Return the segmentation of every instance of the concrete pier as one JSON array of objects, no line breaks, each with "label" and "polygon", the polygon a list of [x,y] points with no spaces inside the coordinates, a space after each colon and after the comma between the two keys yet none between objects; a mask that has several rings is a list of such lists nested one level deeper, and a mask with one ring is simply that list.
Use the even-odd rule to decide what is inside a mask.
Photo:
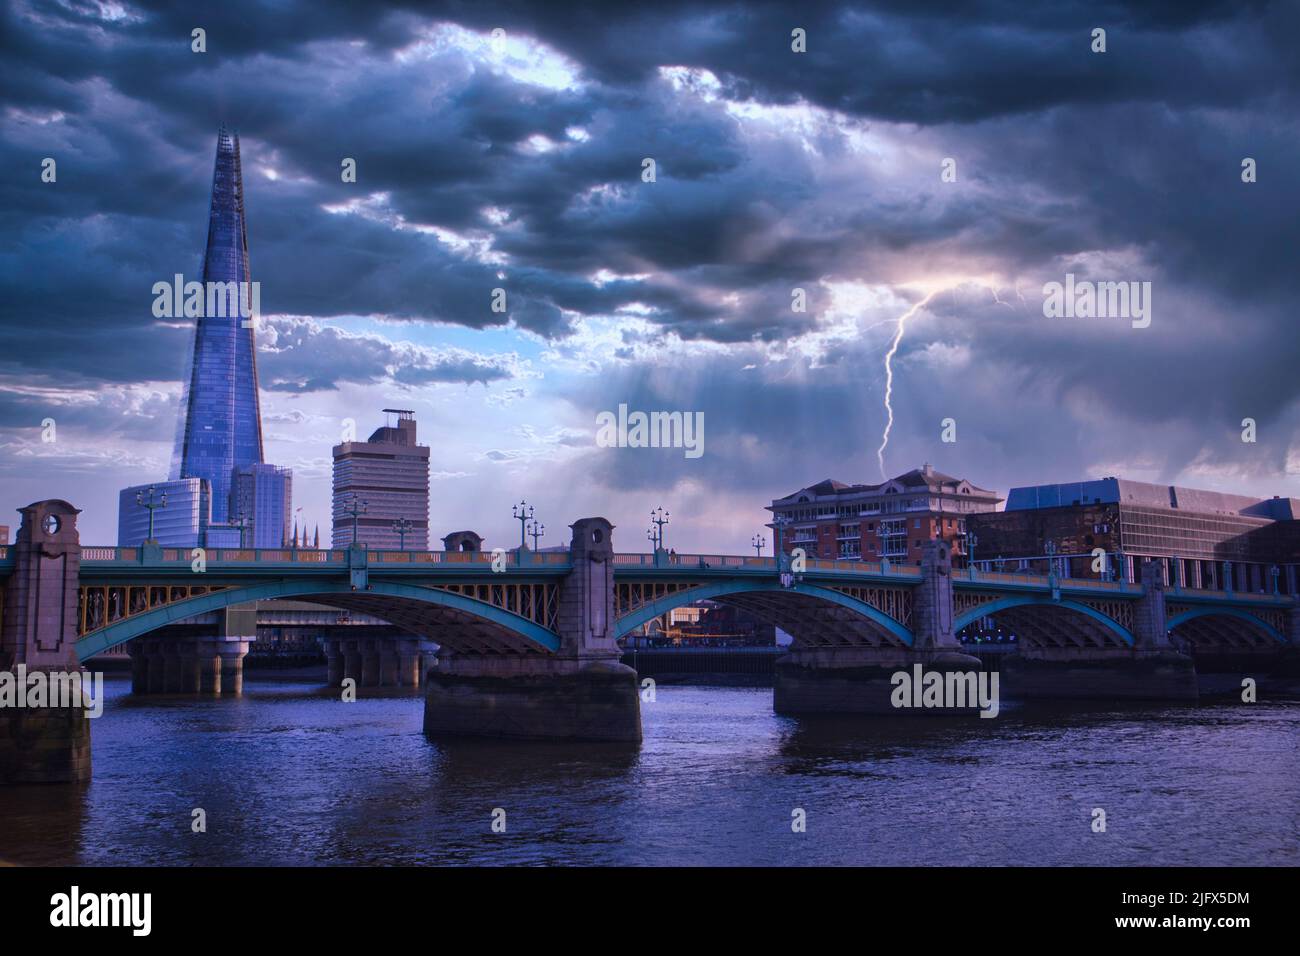
[{"label": "concrete pier", "polygon": [[614,609],[612,525],[605,518],[587,518],[573,523],[570,551],[572,569],[561,588],[558,613],[559,651],[491,656],[440,649],[435,665],[426,670],[424,730],[427,735],[463,735],[638,742],[642,736],[636,671],[620,663]]},{"label": "concrete pier", "polygon": [[642,738],[636,671],[615,661],[594,661],[570,668],[561,662],[538,661],[530,665],[495,672],[487,662],[461,658],[450,668],[445,661],[429,669],[425,676],[424,731],[431,736],[442,735],[636,742]]}]

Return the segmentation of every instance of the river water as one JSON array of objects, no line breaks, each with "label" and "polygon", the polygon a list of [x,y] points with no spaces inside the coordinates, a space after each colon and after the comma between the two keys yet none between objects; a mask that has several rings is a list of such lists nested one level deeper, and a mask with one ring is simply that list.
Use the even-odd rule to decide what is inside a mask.
[{"label": "river water", "polygon": [[[22,863],[217,865],[379,864],[872,865],[1068,864],[1073,865],[1243,865],[1300,864],[1300,701],[1110,709],[1005,707],[997,719],[912,717],[814,721],[773,715],[770,689],[659,686],[656,702],[642,704],[645,739],[641,747],[484,741],[428,741],[421,733],[422,702],[416,691],[346,703],[312,684],[246,680],[242,699],[136,699],[125,680],[109,678],[105,714],[93,722],[93,780],[87,787],[0,787],[0,860]],[[206,812],[207,832],[191,832],[196,807]],[[1093,832],[1094,808],[1105,810],[1106,832]],[[505,833],[491,830],[497,808],[504,810]],[[798,809],[806,822],[804,833],[793,830]]]}]

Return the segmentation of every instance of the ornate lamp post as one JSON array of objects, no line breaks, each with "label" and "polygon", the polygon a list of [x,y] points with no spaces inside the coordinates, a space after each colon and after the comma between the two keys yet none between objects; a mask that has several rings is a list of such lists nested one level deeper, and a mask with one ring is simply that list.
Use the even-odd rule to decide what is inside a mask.
[{"label": "ornate lamp post", "polygon": [[365,513],[368,509],[368,503],[362,500],[354,493],[350,503],[350,507],[343,512],[352,516],[353,520],[353,535],[352,546],[357,547],[361,546],[358,537],[359,515]]},{"label": "ornate lamp post", "polygon": [[1281,571],[1280,567],[1275,564],[1270,567],[1270,574],[1272,581],[1272,592],[1275,596],[1279,594],[1279,579]]},{"label": "ornate lamp post", "polygon": [[408,519],[400,518],[393,521],[391,529],[399,535],[399,550],[404,551],[404,536],[412,529],[412,522]]},{"label": "ornate lamp post", "polygon": [[974,580],[976,574],[975,559],[975,548],[978,542],[978,537],[975,532],[968,530],[965,535],[969,576],[971,580]]},{"label": "ornate lamp post", "polygon": [[669,521],[669,513],[665,511],[660,507],[651,512],[651,522],[656,525],[658,530],[655,537],[656,543],[656,550],[662,550],[664,543],[664,535],[663,528]]},{"label": "ornate lamp post", "polygon": [[533,538],[534,551],[538,551],[538,539],[544,535],[544,524],[539,524],[535,519],[532,523],[528,533]]},{"label": "ornate lamp post", "polygon": [[143,492],[137,492],[136,497],[137,505],[148,509],[149,523],[147,541],[154,542],[154,510],[166,507],[167,497],[166,492],[162,493],[159,503],[154,501],[155,487],[151,485],[147,490],[148,498],[146,502]]},{"label": "ornate lamp post", "polygon": [[750,544],[755,548],[757,556],[761,557],[763,547],[765,546],[765,539],[760,533],[753,536]]},{"label": "ornate lamp post", "polygon": [[238,526],[240,530],[240,549],[245,549],[245,530],[249,523],[247,516],[241,511],[238,515],[235,522]]},{"label": "ornate lamp post", "polygon": [[521,501],[518,505],[512,506],[512,516],[515,520],[519,520],[521,524],[521,541],[520,548],[521,552],[526,550],[526,527],[528,522],[534,518],[534,509],[521,499]]}]

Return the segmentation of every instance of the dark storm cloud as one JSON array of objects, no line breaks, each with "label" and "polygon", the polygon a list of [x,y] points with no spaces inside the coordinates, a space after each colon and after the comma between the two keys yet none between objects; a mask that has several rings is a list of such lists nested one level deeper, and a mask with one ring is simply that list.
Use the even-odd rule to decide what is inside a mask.
[{"label": "dark storm cloud", "polygon": [[[1017,279],[1026,301],[1009,310],[984,293],[939,298],[906,336],[896,364],[899,454],[927,454],[939,417],[958,407],[970,425],[944,469],[984,456],[1052,455],[1065,473],[1146,445],[1134,437],[1158,426],[1165,437],[1155,468],[1277,452],[1216,445],[1243,415],[1293,430],[1298,395],[1293,331],[1300,200],[1292,171],[1300,162],[1300,62],[1292,51],[1300,9],[1288,3],[898,3],[675,3],[223,4],[198,14],[161,4],[125,4],[115,21],[90,4],[15,3],[0,13],[0,85],[5,97],[0,186],[0,374],[75,385],[179,378],[185,334],[150,317],[151,283],[197,270],[203,244],[215,127],[224,120],[241,129],[253,272],[267,312],[323,318],[361,315],[486,329],[512,322],[560,347],[581,337],[581,316],[638,315],[613,357],[630,361],[658,336],[729,346],[730,355],[687,358],[673,377],[647,362],[618,367],[608,390],[568,395],[582,415],[631,399],[707,411],[713,452],[696,465],[609,454],[599,465],[611,486],[677,480],[688,466],[711,480],[769,480],[754,443],[785,443],[788,476],[835,447],[850,480],[870,479],[881,424],[879,340],[832,342],[812,364],[765,348],[817,330],[829,300],[822,281],[889,285],[940,276],[994,275],[1004,294]],[[500,382],[523,374],[514,357],[418,352],[292,320],[263,362],[264,388],[308,392],[391,379],[401,384]],[[1043,323],[1040,288],[1069,270],[1156,284],[1154,329],[1106,338]],[[443,23],[534,38],[568,58],[576,83],[553,89],[496,72],[438,32]],[[679,90],[660,67],[707,69],[718,86]],[[969,363],[933,364],[927,347],[967,354]],[[58,184],[38,182],[42,157],[59,158]],[[938,158],[957,159],[958,183],[939,183]],[[192,27],[208,30],[209,54],[189,52]],[[790,53],[790,29],[808,30],[808,54]],[[339,182],[341,158],[357,159],[359,183]],[[1108,53],[1089,52],[1090,29],[1108,30]],[[1240,182],[1242,157],[1259,161],[1259,183]],[[808,312],[790,311],[791,287],[809,291]],[[643,157],[657,159],[659,182],[640,182]],[[490,310],[493,288],[509,291],[508,313]],[[759,120],[740,120],[726,100],[758,108]]]}]

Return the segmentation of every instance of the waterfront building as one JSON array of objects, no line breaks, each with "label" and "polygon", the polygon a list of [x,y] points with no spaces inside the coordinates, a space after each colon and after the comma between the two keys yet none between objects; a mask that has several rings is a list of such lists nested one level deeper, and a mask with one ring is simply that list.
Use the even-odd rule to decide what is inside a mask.
[{"label": "waterfront building", "polygon": [[[345,442],[332,448],[333,468],[332,547],[345,547],[353,543],[354,522],[358,542],[370,548],[395,550],[402,546],[409,550],[427,550],[429,527],[429,448],[417,443],[417,428],[413,410],[384,409],[384,413],[396,416],[396,422],[376,429],[366,442]],[[404,536],[394,529],[394,523],[401,519],[409,524]],[[350,511],[363,506],[364,511],[354,516]]]},{"label": "waterfront building", "polygon": [[[1273,590],[1276,567],[1276,587],[1282,593],[1296,593],[1300,554],[1300,501],[1287,497],[1261,498],[1109,477],[1104,479],[1012,488],[1003,512],[974,516],[969,523],[977,538],[977,566],[994,570],[1047,572],[1049,561],[1060,576],[1087,578],[1114,577],[1121,570],[1126,580],[1135,580],[1136,567],[1145,557],[1159,560],[1168,585],[1256,592]],[[1094,570],[1097,548],[1109,555],[1100,571]]]},{"label": "waterfront building", "polygon": [[152,489],[154,505],[160,504],[166,494],[166,507],[156,507],[153,512],[154,538],[162,547],[190,548],[204,546],[210,520],[211,502],[209,484],[202,478],[186,478],[133,486],[122,489],[119,494],[118,529],[117,543],[119,547],[138,547],[147,539],[149,531],[149,510],[146,506]]},{"label": "waterfront building", "polygon": [[1002,499],[995,493],[935,470],[928,464],[878,484],[849,484],[827,479],[771,502],[772,522],[767,525],[775,531],[779,521],[785,552],[801,547],[810,558],[877,561],[887,557],[892,563],[920,564],[922,549],[927,541],[938,540],[949,542],[959,562],[963,557],[967,518],[973,514],[993,511]]}]

